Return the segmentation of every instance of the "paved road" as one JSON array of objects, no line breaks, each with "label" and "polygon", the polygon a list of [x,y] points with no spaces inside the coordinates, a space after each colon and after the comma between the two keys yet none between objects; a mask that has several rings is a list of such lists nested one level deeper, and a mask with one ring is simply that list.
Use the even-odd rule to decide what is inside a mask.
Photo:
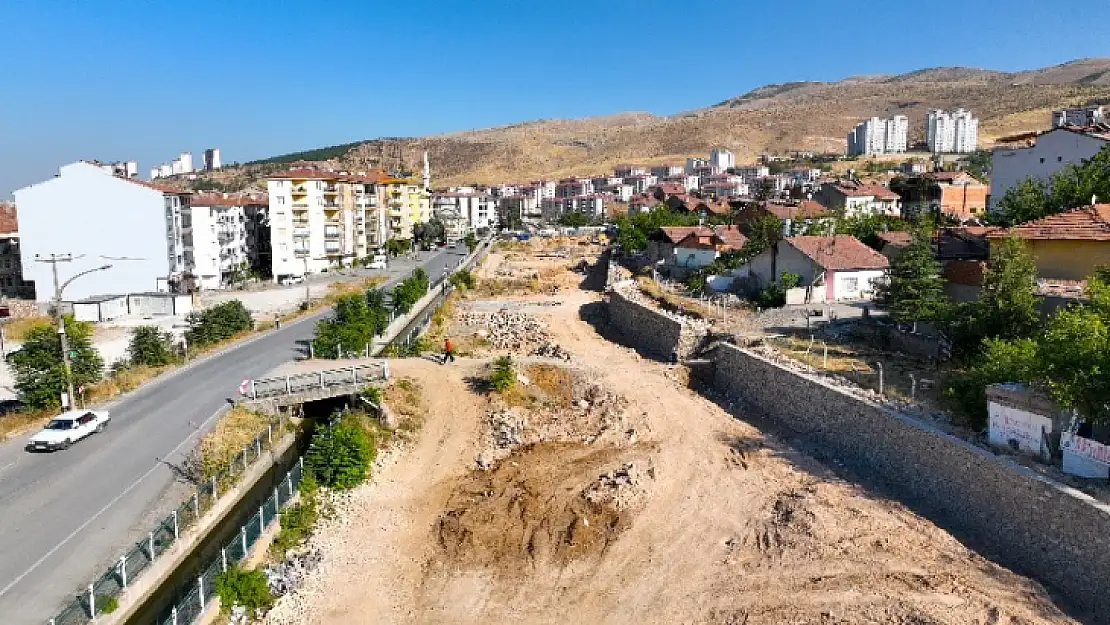
[{"label": "paved road", "polygon": [[[110,407],[114,419],[107,432],[82,441],[69,450],[52,454],[33,454],[23,451],[28,435],[0,445],[0,621],[3,625],[44,624],[58,608],[147,532],[145,512],[174,481],[170,471],[159,459],[177,460],[192,447],[191,442],[211,424],[211,416],[235,393],[241,379],[259,376],[298,355],[296,341],[311,337],[315,320],[327,311],[267,333],[218,355],[196,362],[178,373],[148,385]],[[462,257],[451,251],[439,251],[420,260],[433,281]],[[389,273],[400,274],[406,267],[397,261]]]}]

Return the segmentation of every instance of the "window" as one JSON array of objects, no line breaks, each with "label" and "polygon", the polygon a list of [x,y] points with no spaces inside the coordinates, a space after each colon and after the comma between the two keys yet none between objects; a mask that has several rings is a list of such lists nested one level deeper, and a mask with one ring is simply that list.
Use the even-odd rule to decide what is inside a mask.
[{"label": "window", "polygon": [[844,278],[842,281],[842,286],[845,291],[850,292],[854,292],[858,291],[858,278],[853,277],[851,278]]},{"label": "window", "polygon": [[1058,156],[1057,158],[1057,162],[1062,162],[1062,156]]},{"label": "window", "polygon": [[279,196],[276,198],[277,200],[278,205],[286,203],[284,202],[285,198],[283,196]]},{"label": "window", "polygon": [[1041,164],[1045,163],[1045,158],[1041,157],[1039,160],[1039,161]]}]

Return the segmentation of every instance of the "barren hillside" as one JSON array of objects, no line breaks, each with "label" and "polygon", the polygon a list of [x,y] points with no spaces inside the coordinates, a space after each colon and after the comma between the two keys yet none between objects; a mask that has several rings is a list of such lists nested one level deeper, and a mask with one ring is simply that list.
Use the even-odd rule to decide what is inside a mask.
[{"label": "barren hillside", "polygon": [[[665,117],[636,112],[584,119],[531,121],[501,127],[420,138],[383,139],[272,159],[283,162],[299,158],[324,159],[331,164],[355,167],[376,166],[418,170],[422,151],[429,151],[436,186],[474,182],[489,183],[604,171],[624,161],[648,164],[679,160],[721,145],[734,151],[740,160],[750,160],[760,153],[792,150],[844,151],[846,134],[859,120],[875,115],[905,114],[911,120],[911,140],[923,140],[923,121],[928,108],[970,107],[981,119],[981,140],[987,147],[996,137],[1046,127],[1050,109],[1064,105],[1110,102],[1110,59],[1084,59],[1058,66],[1015,73],[967,68],[931,68],[900,75],[853,76],[834,83],[798,82],[765,86],[709,107]],[[238,180],[249,179],[258,166],[250,166]]]}]

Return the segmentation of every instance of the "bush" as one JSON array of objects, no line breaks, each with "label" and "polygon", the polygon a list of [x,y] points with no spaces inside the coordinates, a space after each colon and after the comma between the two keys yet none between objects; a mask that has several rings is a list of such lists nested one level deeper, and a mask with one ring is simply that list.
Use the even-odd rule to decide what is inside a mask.
[{"label": "bush", "polygon": [[216,576],[215,581],[215,593],[220,597],[222,610],[229,611],[233,605],[240,605],[247,609],[249,614],[272,607],[274,600],[269,588],[266,576],[261,570],[245,570],[234,564],[230,564],[227,571]]},{"label": "bush", "polygon": [[449,279],[449,282],[452,287],[462,291],[475,288],[476,283],[476,279],[471,271],[464,269],[452,274]]},{"label": "bush", "polygon": [[175,360],[173,349],[172,336],[169,332],[162,332],[157,326],[138,326],[133,331],[128,350],[131,365],[142,366],[142,365],[155,367],[167,365]]},{"label": "bush", "polygon": [[240,300],[233,300],[202,311],[197,311],[189,314],[186,320],[188,325],[185,335],[187,343],[190,347],[201,347],[214,344],[231,338],[240,333],[251,330],[253,326],[253,320],[249,312]]},{"label": "bush", "polygon": [[489,378],[490,386],[497,391],[502,392],[509,390],[517,383],[517,377],[515,367],[511,357],[507,356],[503,356],[498,358],[495,362]]},{"label": "bush", "polygon": [[365,480],[376,452],[371,438],[358,422],[357,417],[349,413],[345,413],[329,426],[317,431],[313,437],[306,458],[305,466],[320,485],[340,490],[353,488]]},{"label": "bush", "polygon": [[[7,361],[11,367],[19,399],[25,407],[35,409],[60,407],[62,393],[66,391],[65,373],[59,336],[55,327],[48,322],[28,329],[20,350],[8,354]],[[93,384],[101,379],[104,365],[103,360],[91,341],[92,327],[90,323],[77,321],[71,316],[67,315],[64,320],[69,350],[73,384],[75,388]]]},{"label": "bush", "polygon": [[95,607],[98,613],[105,614],[113,614],[119,607],[119,601],[117,596],[113,595],[97,595]]},{"label": "bush", "polygon": [[417,302],[427,293],[429,286],[428,276],[422,268],[417,268],[413,273],[394,288],[393,293],[393,304],[396,311],[401,314],[407,314]]},{"label": "bush", "polygon": [[311,534],[319,515],[318,501],[316,496],[317,484],[311,473],[306,472],[299,486],[301,501],[284,509],[279,518],[280,530],[270,548],[272,554],[282,559],[286,557],[288,552],[303,544]]},{"label": "bush", "polygon": [[477,237],[472,233],[467,233],[464,239],[464,242],[468,249],[472,253],[478,245]]},{"label": "bush", "polygon": [[314,352],[319,358],[337,358],[339,349],[352,352],[361,353],[367,345],[372,344],[375,337],[384,332],[389,322],[389,317],[380,292],[375,289],[365,293],[355,293],[339,297],[333,308],[335,313],[332,318],[323,320],[317,323],[313,346]]}]

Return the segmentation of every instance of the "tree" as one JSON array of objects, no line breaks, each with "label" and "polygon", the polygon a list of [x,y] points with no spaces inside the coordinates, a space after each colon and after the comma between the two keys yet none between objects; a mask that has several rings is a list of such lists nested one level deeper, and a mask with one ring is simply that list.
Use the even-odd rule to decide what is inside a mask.
[{"label": "tree", "polygon": [[1040,316],[1036,309],[1036,266],[1026,243],[1017,237],[1008,237],[997,244],[991,254],[991,262],[984,275],[982,290],[978,302],[978,319],[982,326],[982,335],[986,337],[1017,338],[1030,336],[1040,323]]},{"label": "tree", "polygon": [[946,392],[972,420],[971,424],[978,429],[986,426],[987,415],[986,387],[992,384],[1012,382],[1032,382],[1039,377],[1038,351],[1039,347],[1037,341],[1028,338],[1015,340],[997,339],[984,339],[979,347],[983,356],[965,375],[955,378],[952,385]]},{"label": "tree", "polygon": [[232,300],[208,309],[190,313],[185,320],[188,325],[185,335],[188,345],[199,347],[214,344],[231,338],[240,333],[251,330],[253,326],[253,320],[249,311],[240,300]]},{"label": "tree", "polygon": [[354,414],[344,413],[332,424],[318,431],[313,435],[308,452],[305,457],[305,468],[313,475],[320,485],[340,490],[351,489],[365,480],[376,453],[372,439],[363,428]]},{"label": "tree", "polygon": [[964,160],[967,173],[979,180],[985,182],[989,182],[992,171],[992,154],[991,150],[979,149],[967,156]]},{"label": "tree", "polygon": [[1051,397],[1062,406],[1075,407],[1081,415],[1096,423],[1110,420],[1107,399],[1110,395],[1110,355],[1108,341],[1110,334],[1107,326],[1097,312],[1086,307],[1077,306],[1060,311],[1049,320],[1044,335],[1039,343],[1038,358],[1044,383]]},{"label": "tree", "polygon": [[649,211],[638,213],[631,217],[620,215],[615,219],[615,224],[618,230],[617,241],[622,250],[631,252],[645,250],[651,235],[661,227],[670,226],[690,226],[698,224],[698,219],[695,215],[680,214],[673,211],[664,203],[659,203]]},{"label": "tree", "polygon": [[591,222],[590,218],[583,211],[570,211],[562,215],[559,220],[561,226],[577,228],[588,226]]},{"label": "tree", "polygon": [[[61,394],[67,390],[60,338],[53,324],[45,323],[29,329],[20,349],[7,355],[7,362],[11,366],[19,399],[28,408],[37,409],[58,407],[61,403]],[[103,360],[91,342],[92,324],[85,322],[78,322],[70,315],[66,315],[64,320],[70,356],[72,378],[75,388],[100,381],[103,371]]]},{"label": "tree", "polygon": [[873,214],[862,214],[851,217],[847,217],[837,221],[836,228],[836,234],[846,234],[854,237],[877,251],[881,250],[884,244],[878,235],[884,232],[907,230],[911,224],[901,219],[885,215]]},{"label": "tree", "polygon": [[1042,182],[1033,178],[1027,178],[1014,187],[1007,190],[996,206],[995,212],[1001,225],[1010,225],[1023,223],[1041,218],[1048,214],[1048,187]]},{"label": "tree", "polygon": [[388,254],[395,257],[405,253],[410,249],[410,241],[402,239],[389,239],[386,243],[386,250]]},{"label": "tree", "polygon": [[885,280],[876,287],[879,302],[888,309],[893,319],[902,323],[913,323],[915,327],[918,321],[937,320],[948,302],[943,289],[943,281],[939,273],[940,268],[933,255],[930,230],[920,226],[914,232],[910,243],[892,262]]},{"label": "tree", "polygon": [[167,365],[174,361],[172,334],[162,331],[158,326],[138,326],[133,330],[128,349],[129,358],[131,365],[156,367]]},{"label": "tree", "polygon": [[375,337],[384,332],[390,320],[383,302],[376,294],[373,299],[367,294],[355,293],[338,298],[333,308],[334,312],[333,318],[321,320],[317,324],[313,347],[314,353],[325,358],[336,358],[340,356],[340,351],[359,353],[372,343]]},{"label": "tree", "polygon": [[478,244],[477,238],[473,232],[468,232],[464,238],[464,242],[467,247],[469,252],[473,253],[476,248]]}]

